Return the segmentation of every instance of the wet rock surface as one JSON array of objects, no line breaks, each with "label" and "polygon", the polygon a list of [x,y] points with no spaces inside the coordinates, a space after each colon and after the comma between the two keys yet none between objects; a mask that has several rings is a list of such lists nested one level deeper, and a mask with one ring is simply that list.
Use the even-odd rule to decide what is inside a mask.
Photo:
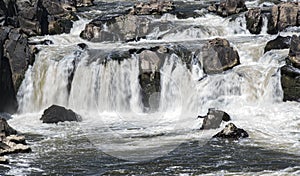
[{"label": "wet rock surface", "polygon": [[71,110],[65,108],[61,106],[55,105],[53,105],[44,111],[44,112],[41,118],[39,119],[44,123],[55,123],[69,121],[74,121],[78,122],[82,120],[80,116]]},{"label": "wet rock surface", "polygon": [[291,41],[291,37],[289,36],[285,37],[278,35],[275,39],[268,42],[267,43],[264,50],[265,53],[271,50],[280,49],[286,49],[290,48]]},{"label": "wet rock surface", "polygon": [[2,157],[2,156],[10,154],[19,153],[24,153],[31,152],[31,148],[27,145],[25,140],[25,136],[21,136],[16,133],[18,132],[11,127],[10,127],[5,119],[1,118],[0,119],[0,163],[5,164],[9,164],[9,161],[4,157]]},{"label": "wet rock surface", "polygon": [[243,129],[237,127],[232,123],[230,123],[226,125],[224,129],[212,137],[215,138],[229,139],[233,139],[235,140],[241,138],[245,138],[249,137],[248,133]]},{"label": "wet rock surface", "polygon": [[210,108],[208,111],[207,115],[203,116],[198,116],[198,118],[203,118],[203,122],[201,128],[199,129],[204,130],[211,129],[215,129],[219,128],[222,121],[224,121],[226,122],[231,120],[230,116],[226,112],[219,110],[213,109],[215,108]]},{"label": "wet rock surface", "polygon": [[203,66],[203,69],[206,74],[214,74],[221,73],[234,67],[235,66],[240,64],[240,62],[238,52],[231,47],[229,41],[225,39],[217,38],[210,40],[202,49],[202,55],[198,57],[198,58]]},{"label": "wet rock surface", "polygon": [[252,8],[254,9],[249,9],[247,13],[245,14],[246,20],[246,26],[250,33],[255,34],[260,34],[260,33],[262,29],[263,20],[260,8]]}]

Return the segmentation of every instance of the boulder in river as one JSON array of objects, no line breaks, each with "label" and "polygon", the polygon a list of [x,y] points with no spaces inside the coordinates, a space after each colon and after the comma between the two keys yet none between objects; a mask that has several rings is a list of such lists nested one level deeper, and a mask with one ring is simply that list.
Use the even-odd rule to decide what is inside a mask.
[{"label": "boulder in river", "polygon": [[221,16],[226,17],[230,15],[237,14],[241,12],[243,12],[247,10],[247,8],[244,0],[221,0],[220,3],[215,3],[212,5],[208,7],[208,11],[215,13]]},{"label": "boulder in river", "polygon": [[55,123],[69,121],[81,121],[81,117],[77,114],[71,110],[69,109],[67,109],[61,106],[55,105],[53,105],[44,111],[44,112],[41,118],[39,119],[44,123]]},{"label": "boulder in river", "polygon": [[17,131],[13,129],[13,128],[9,126],[6,120],[7,119],[1,118],[0,119],[0,134],[3,134],[5,137],[8,136],[17,134]]},{"label": "boulder in river", "polygon": [[263,20],[260,8],[252,8],[254,9],[249,9],[247,13],[245,14],[246,20],[246,26],[250,33],[255,34],[260,34],[260,33],[262,29]]},{"label": "boulder in river", "polygon": [[271,50],[276,49],[286,49],[290,48],[291,41],[291,37],[289,36],[285,37],[278,35],[280,36],[277,36],[274,40],[268,41],[264,49],[264,51],[265,53]]},{"label": "boulder in river", "polygon": [[250,136],[248,134],[244,129],[238,128],[232,123],[230,123],[226,125],[224,129],[212,137],[215,138],[224,138],[233,139],[246,138]]},{"label": "boulder in river", "polygon": [[238,52],[231,47],[228,40],[219,38],[217,38],[210,40],[202,49],[202,53],[198,59],[199,59],[205,73],[208,74],[214,74],[221,73],[234,67],[235,66],[240,64],[239,56]]},{"label": "boulder in river", "polygon": [[231,120],[230,115],[225,112],[220,110],[216,110],[212,108],[211,107],[208,111],[207,115],[203,116],[198,116],[198,118],[204,118],[202,125],[200,129],[202,130],[211,129],[215,129],[219,128],[222,121],[227,121]]}]

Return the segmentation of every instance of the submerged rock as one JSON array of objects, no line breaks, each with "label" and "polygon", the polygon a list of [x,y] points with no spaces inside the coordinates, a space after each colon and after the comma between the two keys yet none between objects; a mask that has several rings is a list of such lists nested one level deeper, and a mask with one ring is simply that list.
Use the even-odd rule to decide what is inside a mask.
[{"label": "submerged rock", "polygon": [[202,49],[202,54],[199,59],[201,64],[202,64],[204,72],[207,74],[214,74],[221,73],[234,67],[235,66],[240,64],[240,62],[238,52],[231,47],[228,40],[219,38],[217,38],[210,40]]},{"label": "submerged rock", "polygon": [[264,51],[265,53],[271,50],[276,49],[288,49],[290,47],[291,41],[291,37],[289,36],[285,37],[278,35],[280,36],[277,36],[274,40],[268,41],[265,47]]},{"label": "submerged rock", "polygon": [[207,115],[203,116],[198,116],[198,118],[204,118],[202,125],[200,129],[202,130],[209,129],[214,129],[219,128],[222,121],[227,121],[231,120],[230,116],[226,112],[218,110],[216,110],[212,108],[211,107],[208,111]]},{"label": "submerged rock", "polygon": [[230,123],[226,125],[224,129],[212,137],[215,138],[225,138],[234,139],[245,138],[249,137],[248,133],[244,130],[240,128],[238,128],[232,123]]},{"label": "submerged rock", "polygon": [[57,105],[53,105],[44,111],[44,112],[41,118],[39,119],[44,123],[55,123],[69,121],[77,121],[77,122],[81,121],[81,117],[77,114],[71,110]]},{"label": "submerged rock", "polygon": [[219,3],[214,3],[214,4],[208,7],[208,11],[215,13],[221,16],[226,17],[230,15],[237,14],[239,13],[247,10],[247,8],[244,0],[220,0],[222,1],[218,4]]},{"label": "submerged rock", "polygon": [[9,160],[6,158],[1,156],[0,159],[0,164],[9,164]]},{"label": "submerged rock", "polygon": [[250,33],[255,34],[260,34],[260,33],[262,29],[263,20],[260,8],[255,8],[253,9],[249,9],[247,13],[245,14],[246,20],[246,26]]}]

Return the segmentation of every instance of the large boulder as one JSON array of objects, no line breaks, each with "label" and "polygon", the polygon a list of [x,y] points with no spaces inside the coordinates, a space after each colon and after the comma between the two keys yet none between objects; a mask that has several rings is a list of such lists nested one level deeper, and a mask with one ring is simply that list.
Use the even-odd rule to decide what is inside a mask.
[{"label": "large boulder", "polygon": [[232,123],[230,123],[226,125],[224,129],[212,137],[215,138],[221,138],[234,139],[245,138],[249,137],[248,133],[244,130],[240,128],[238,128]]},{"label": "large boulder", "polygon": [[225,112],[220,110],[216,110],[212,108],[211,107],[208,111],[207,115],[203,116],[198,116],[198,118],[204,118],[202,125],[200,129],[203,130],[211,129],[215,129],[219,128],[222,121],[226,121],[226,122],[230,120],[231,119],[229,115]]},{"label": "large boulder", "polygon": [[240,62],[238,52],[231,47],[228,40],[219,38],[217,38],[210,40],[202,49],[202,54],[200,54],[198,58],[200,62],[203,67],[204,72],[207,74],[214,74],[221,73],[234,67],[235,66],[240,64]]},{"label": "large boulder", "polygon": [[130,9],[129,14],[136,15],[160,15],[164,13],[166,13],[172,11],[175,7],[173,2],[169,1],[168,1],[152,0],[154,1],[146,2],[140,2],[134,5],[134,7]]},{"label": "large boulder", "polygon": [[265,53],[271,50],[276,49],[286,49],[290,48],[291,38],[290,36],[285,37],[278,35],[280,36],[277,36],[274,40],[268,41],[264,49],[264,51]]},{"label": "large boulder", "polygon": [[286,101],[296,101],[300,102],[300,69],[294,67],[290,65],[286,65],[282,67],[281,68],[281,84],[283,91],[284,95],[283,100]]},{"label": "large boulder", "polygon": [[44,123],[55,123],[69,121],[81,121],[81,117],[77,114],[71,110],[69,108],[69,110],[61,106],[55,105],[53,105],[44,111],[42,117],[39,119]]},{"label": "large boulder", "polygon": [[221,0],[220,3],[215,3],[212,5],[208,7],[208,11],[215,13],[221,16],[226,17],[230,15],[237,14],[241,12],[243,12],[247,10],[247,8],[244,0]]},{"label": "large boulder", "polygon": [[247,13],[245,14],[246,20],[246,26],[250,33],[255,34],[260,34],[260,33],[262,29],[263,20],[260,8],[252,8],[254,9],[249,9]]},{"label": "large boulder", "polygon": [[285,3],[282,3],[278,5],[274,5],[272,8],[271,13],[268,20],[268,28],[267,32],[270,34],[275,34],[279,32],[277,31],[281,31],[290,26],[298,26],[299,24],[298,19],[298,15],[299,7],[297,3],[289,2]]}]

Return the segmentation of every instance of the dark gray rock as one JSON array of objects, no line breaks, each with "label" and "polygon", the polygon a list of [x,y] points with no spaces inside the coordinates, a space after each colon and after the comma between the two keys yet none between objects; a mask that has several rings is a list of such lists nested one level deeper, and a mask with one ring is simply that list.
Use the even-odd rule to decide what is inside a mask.
[{"label": "dark gray rock", "polygon": [[268,42],[267,43],[265,47],[264,52],[265,53],[271,50],[276,49],[286,49],[290,48],[291,38],[290,36],[285,37],[278,35],[275,39]]},{"label": "dark gray rock", "polygon": [[63,107],[57,105],[53,105],[44,111],[44,112],[41,118],[39,119],[44,123],[55,123],[69,121],[77,121],[77,122],[81,121],[81,117],[77,114],[71,110],[69,110]]},{"label": "dark gray rock", "polygon": [[247,11],[247,6],[246,8],[245,1],[243,0],[221,0],[220,3],[215,3],[208,7],[208,11],[215,13],[218,15],[225,17],[235,14],[237,14],[241,12]]},{"label": "dark gray rock", "polygon": [[300,37],[299,37],[295,35],[293,35],[291,39],[291,43],[289,52],[289,56],[288,58],[291,63],[294,67],[300,68]]},{"label": "dark gray rock", "polygon": [[281,68],[281,84],[284,94],[283,100],[286,101],[296,101],[300,102],[300,69],[294,67],[290,65],[286,65],[282,67]]},{"label": "dark gray rock", "polygon": [[0,118],[0,134],[3,135],[4,135],[4,137],[11,135],[17,134],[17,131],[15,130],[11,127],[9,125],[5,119],[4,118]]},{"label": "dark gray rock", "polygon": [[214,39],[209,41],[202,49],[202,54],[198,58],[203,67],[204,72],[207,74],[214,74],[221,73],[234,67],[235,66],[240,64],[239,56],[237,51],[232,48],[229,43],[230,42],[225,39],[217,38]]},{"label": "dark gray rock", "polygon": [[234,139],[245,138],[249,137],[248,133],[244,130],[240,128],[238,128],[232,123],[230,123],[226,125],[224,129],[212,137],[215,138],[221,138]]},{"label": "dark gray rock", "polygon": [[230,116],[226,112],[218,110],[216,110],[212,108],[211,107],[208,111],[207,115],[203,116],[198,116],[198,118],[204,118],[202,125],[200,129],[202,130],[211,129],[215,129],[219,128],[222,121],[227,121],[231,120]]},{"label": "dark gray rock", "polygon": [[263,20],[260,8],[255,8],[253,9],[249,9],[247,13],[245,14],[246,20],[246,25],[247,29],[251,32],[249,33],[256,34],[260,34],[260,33],[262,29]]}]

